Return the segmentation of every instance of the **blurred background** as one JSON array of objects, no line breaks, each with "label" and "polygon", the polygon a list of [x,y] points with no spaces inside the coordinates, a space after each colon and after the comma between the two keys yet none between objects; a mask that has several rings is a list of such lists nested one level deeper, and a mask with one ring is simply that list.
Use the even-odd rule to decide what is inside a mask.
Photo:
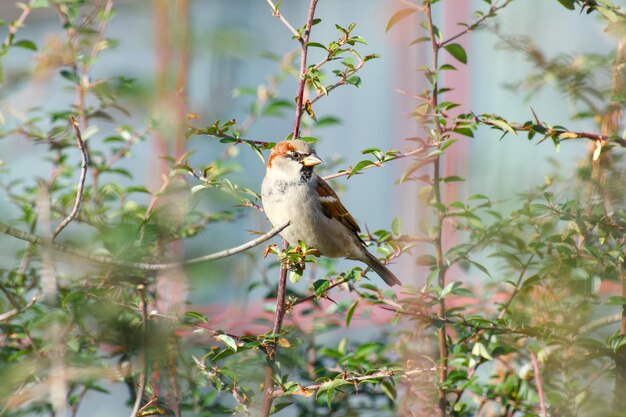
[{"label": "blurred background", "polygon": [[[218,119],[246,121],[253,98],[241,92],[271,83],[281,64],[271,57],[281,57],[298,47],[264,1],[255,0],[116,1],[116,14],[106,29],[107,36],[120,41],[118,46],[102,52],[92,67],[93,78],[125,77],[137,80],[121,103],[129,112],[117,112],[115,123],[104,121],[88,141],[94,149],[122,123],[140,131],[153,118],[180,121],[193,112],[195,126],[206,126]],[[316,146],[327,167],[320,166],[324,173],[332,173],[363,160],[362,149],[370,147],[402,150],[408,148],[405,138],[426,136],[410,114],[418,103],[413,96],[426,86],[417,68],[429,62],[429,48],[424,44],[410,45],[421,33],[416,19],[407,19],[385,32],[390,15],[404,6],[402,1],[370,1],[342,2],[321,0],[316,13],[323,20],[313,28],[312,41],[326,43],[336,37],[335,22],[344,26],[357,21],[355,32],[368,42],[360,51],[382,55],[363,68],[361,88],[349,86],[335,90],[313,106],[317,117],[338,116],[341,121],[310,132],[320,140]],[[468,66],[456,65],[459,72],[447,74],[444,83],[454,88],[445,99],[465,103],[457,112],[496,113],[512,121],[532,120],[531,107],[541,119],[576,130],[594,130],[587,122],[570,121],[571,100],[548,85],[531,98],[509,87],[524,80],[533,69],[525,54],[512,49],[498,33],[526,37],[541,48],[547,56],[591,52],[603,54],[615,48],[616,41],[602,33],[602,26],[587,16],[564,12],[556,1],[528,0],[514,2],[484,29],[460,40],[468,53]],[[448,201],[478,193],[505,200],[542,182],[555,169],[549,158],[557,160],[565,177],[574,170],[587,145],[583,141],[556,149],[548,143],[537,146],[523,136],[500,139],[501,132],[481,129],[474,139],[462,137],[445,159],[445,174],[465,177],[467,181],[446,189]],[[58,16],[48,9],[34,10],[18,36],[42,45],[37,52],[17,48],[3,59],[5,78],[0,94],[3,130],[11,130],[32,107],[47,111],[72,106],[76,94],[59,72],[53,59],[63,59],[53,53],[63,39]],[[262,300],[247,291],[253,277],[277,278],[277,269],[266,270],[273,260],[258,257],[264,246],[247,253],[190,269],[170,285],[173,303],[184,301],[237,332],[244,325],[246,313],[263,308]],[[335,182],[343,201],[360,224],[371,230],[388,229],[394,217],[402,219],[404,233],[415,234],[422,215],[414,183],[392,185],[408,164],[401,160]],[[199,168],[225,151],[216,138],[195,135],[186,140],[180,131],[164,129],[134,146],[131,157],[118,163],[154,193],[162,186],[162,175],[167,168],[160,157],[192,151],[188,165]],[[261,212],[234,221],[212,225],[185,243],[176,256],[190,258],[240,244],[250,238],[249,230],[266,231],[271,227]],[[50,176],[51,165],[43,162],[47,148],[14,136],[0,140],[0,160],[12,177],[30,179]],[[247,139],[278,142],[288,136],[293,126],[293,112],[282,110],[273,116],[259,117],[244,134]],[[248,147],[237,147],[233,156],[241,167],[228,178],[259,193],[265,165]],[[483,1],[457,1],[434,17],[442,31],[451,34],[461,30],[456,22],[468,20]],[[208,190],[193,203],[208,213],[231,209],[238,202],[222,193]],[[405,283],[420,285],[424,280],[423,273],[407,255],[391,267]],[[279,10],[296,26],[303,24],[308,4],[303,1],[285,0]],[[115,415],[119,411],[108,402],[97,405],[98,394],[92,393],[95,409],[83,408],[81,415]],[[278,95],[291,101],[296,89],[296,79],[286,76],[278,86]],[[16,241],[1,235],[2,262],[14,262]],[[0,17],[8,23],[21,13],[12,1],[0,1]],[[11,221],[17,214],[8,202],[0,199],[1,221]],[[343,260],[334,264],[337,271],[355,264]],[[316,62],[323,57],[313,48],[308,62]],[[371,328],[365,321],[357,329],[366,337]]]}]

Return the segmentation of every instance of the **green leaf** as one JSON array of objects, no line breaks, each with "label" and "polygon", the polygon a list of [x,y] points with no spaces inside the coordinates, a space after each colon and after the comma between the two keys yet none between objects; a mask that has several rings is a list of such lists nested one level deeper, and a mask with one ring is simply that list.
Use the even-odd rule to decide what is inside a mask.
[{"label": "green leaf", "polygon": [[224,334],[220,334],[215,336],[218,339],[225,343],[233,352],[237,352],[237,345],[235,341],[231,336]]},{"label": "green leaf", "polygon": [[359,173],[360,171],[366,167],[374,164],[374,162],[370,160],[362,160],[355,165],[350,172],[348,176],[348,178]]},{"label": "green leaf", "polygon": [[361,83],[361,79],[360,77],[355,75],[355,76],[350,77],[347,79],[346,80],[347,83],[353,85],[358,88],[360,88]]},{"label": "green leaf", "polygon": [[74,73],[68,70],[61,70],[60,73],[61,76],[74,83],[77,84],[79,83],[79,79],[77,75]]},{"label": "green leaf", "polygon": [[289,279],[291,283],[295,284],[300,281],[301,277],[302,279],[302,274],[300,271],[292,270],[290,272]]},{"label": "green leaf", "polygon": [[398,11],[393,14],[389,20],[386,26],[385,32],[387,32],[394,26],[402,20],[407,17],[417,12],[419,10],[416,8],[406,8]]},{"label": "green leaf", "polygon": [[510,133],[514,135],[517,135],[516,131],[507,123],[505,121],[497,119],[490,119],[489,122],[501,129],[503,131]]},{"label": "green leaf", "polygon": [[328,288],[330,286],[330,282],[327,280],[318,280],[313,283],[315,295],[316,297],[320,297]]},{"label": "green leaf", "polygon": [[35,43],[31,41],[27,40],[21,40],[12,44],[13,47],[18,47],[31,50],[33,51],[37,51],[37,47]]},{"label": "green leaf", "polygon": [[462,282],[458,281],[455,281],[448,283],[444,289],[441,292],[440,298],[442,299],[451,294],[453,294],[456,289],[462,285]]},{"label": "green leaf", "polygon": [[605,304],[612,305],[622,305],[626,304],[626,297],[620,296],[609,296]]},{"label": "green leaf", "polygon": [[493,360],[493,358],[484,344],[480,342],[476,342],[473,347],[472,350],[472,355],[482,357],[485,359],[489,360]]},{"label": "green leaf", "polygon": [[317,395],[316,393],[316,398],[320,396],[323,393],[327,391],[336,389],[337,388],[344,385],[352,384],[352,382],[346,380],[341,378],[340,378],[333,380],[323,383],[318,390]]},{"label": "green leaf", "polygon": [[182,317],[182,321],[188,325],[192,325],[198,323],[207,323],[209,322],[208,318],[204,315],[198,312],[193,311],[189,311],[185,313],[184,313]]},{"label": "green leaf", "polygon": [[566,8],[570,10],[575,10],[575,0],[557,0],[558,2]]},{"label": "green leaf", "polygon": [[358,306],[359,302],[359,300],[355,300],[348,309],[345,320],[346,327],[349,327],[350,323],[356,308]]},{"label": "green leaf", "polygon": [[40,8],[45,8],[49,6],[49,1],[47,0],[34,0],[31,5],[31,6],[33,9]]},{"label": "green leaf", "polygon": [[444,48],[450,54],[459,61],[466,65],[467,62],[467,55],[465,50],[460,44],[456,43],[450,43],[452,44],[445,45]]}]

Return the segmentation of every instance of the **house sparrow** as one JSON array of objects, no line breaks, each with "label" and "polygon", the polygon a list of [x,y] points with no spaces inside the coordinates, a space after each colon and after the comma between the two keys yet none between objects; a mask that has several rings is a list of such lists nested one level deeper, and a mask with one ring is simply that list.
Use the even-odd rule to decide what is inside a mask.
[{"label": "house sparrow", "polygon": [[371,268],[390,286],[401,285],[400,280],[372,254],[365,247],[365,243],[359,236],[360,228],[341,202],[337,195],[327,183],[313,171],[314,167],[322,162],[310,145],[301,140],[290,140],[277,143],[269,156],[265,178],[262,184],[262,201],[266,215],[274,226],[290,221],[290,225],[279,234],[293,246],[300,241],[317,250],[322,255],[332,258],[342,257],[363,262]]}]

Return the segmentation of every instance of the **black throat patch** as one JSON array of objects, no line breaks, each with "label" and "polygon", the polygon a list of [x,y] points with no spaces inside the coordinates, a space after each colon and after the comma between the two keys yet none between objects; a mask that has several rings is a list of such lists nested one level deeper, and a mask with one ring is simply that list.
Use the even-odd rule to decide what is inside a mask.
[{"label": "black throat patch", "polygon": [[307,182],[311,179],[313,171],[313,166],[303,166],[301,170],[301,175],[300,180],[303,182]]}]

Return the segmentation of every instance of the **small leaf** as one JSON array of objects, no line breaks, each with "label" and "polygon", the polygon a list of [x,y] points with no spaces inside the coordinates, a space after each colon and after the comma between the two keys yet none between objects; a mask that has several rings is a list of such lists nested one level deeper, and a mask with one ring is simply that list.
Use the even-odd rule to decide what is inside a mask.
[{"label": "small leaf", "polygon": [[345,320],[346,326],[347,327],[349,327],[350,323],[356,308],[358,306],[359,302],[359,300],[355,300],[348,309]]},{"label": "small leaf", "polygon": [[595,147],[592,158],[593,161],[597,161],[599,159],[602,149],[602,145],[601,141],[597,140],[595,144]]},{"label": "small leaf", "polygon": [[352,168],[348,177],[349,178],[354,175],[359,173],[360,171],[366,167],[374,164],[374,162],[370,160],[363,160],[359,162]]},{"label": "small leaf", "polygon": [[605,304],[612,305],[625,305],[626,303],[626,297],[620,296],[609,296]]},{"label": "small leaf", "polygon": [[510,133],[514,135],[517,135],[516,131],[507,123],[505,121],[497,119],[490,119],[488,122],[496,126],[502,130],[503,131]]},{"label": "small leaf", "polygon": [[558,2],[566,8],[570,10],[575,10],[575,0],[558,0]]},{"label": "small leaf", "polygon": [[235,341],[231,336],[224,334],[220,334],[215,336],[218,339],[225,343],[233,352],[237,352],[237,345]]},{"label": "small leaf", "polygon": [[479,356],[484,358],[485,359],[489,360],[493,360],[493,358],[484,344],[480,342],[476,342],[473,347],[472,350],[472,354],[475,356]]},{"label": "small leaf", "polygon": [[406,8],[398,11],[393,14],[389,20],[386,27],[385,32],[387,32],[394,26],[399,22],[405,18],[417,12],[417,8]]},{"label": "small leaf", "polygon": [[302,277],[302,273],[298,271],[295,270],[291,270],[290,272],[289,279],[291,283],[295,284],[300,281],[300,280]]},{"label": "small leaf", "polygon": [[31,50],[33,51],[37,51],[37,47],[35,43],[31,41],[27,40],[21,40],[12,44],[13,47],[18,47]]},{"label": "small leaf", "polygon": [[467,55],[465,50],[460,44],[456,43],[450,43],[452,44],[445,45],[444,48],[450,54],[459,61],[466,65],[467,62]]}]

